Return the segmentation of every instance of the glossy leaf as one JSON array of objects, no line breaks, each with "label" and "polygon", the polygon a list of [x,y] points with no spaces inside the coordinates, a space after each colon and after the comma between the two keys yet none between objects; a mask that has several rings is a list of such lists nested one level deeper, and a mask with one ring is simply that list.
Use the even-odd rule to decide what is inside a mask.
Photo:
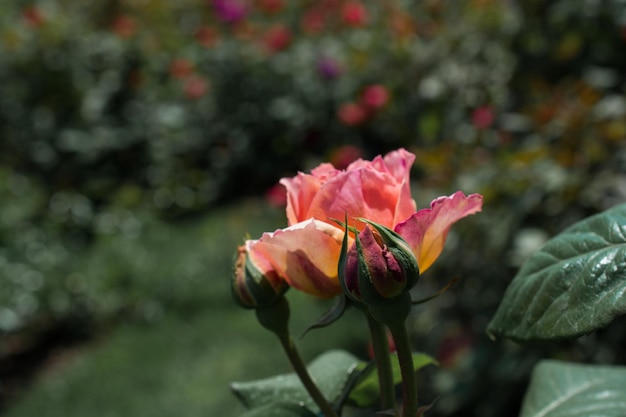
[{"label": "glossy leaf", "polygon": [[295,403],[279,402],[277,403],[270,403],[260,407],[250,410],[239,416],[240,417],[316,417],[316,414],[315,414],[304,406]]},{"label": "glossy leaf", "polygon": [[[373,406],[378,402],[379,396],[379,384],[377,372],[375,367],[367,367],[364,363],[360,367],[364,371],[357,381],[348,398],[349,404],[359,407],[368,407]],[[413,353],[413,359],[414,369],[417,371],[426,366],[431,364],[438,365],[438,363],[435,359],[424,353]],[[391,359],[393,379],[393,384],[399,384],[401,381],[401,373],[396,353],[393,353]]]},{"label": "glossy leaf", "polygon": [[[317,412],[318,408],[296,375],[292,373],[255,381],[232,383],[231,388],[246,407],[255,408],[272,403],[281,402],[303,403],[308,409]],[[311,376],[317,383],[320,390],[327,400],[332,403],[339,398],[351,375],[356,369],[359,359],[347,352],[339,350],[334,350],[325,353],[314,360],[308,367]]]},{"label": "glossy leaf", "polygon": [[524,400],[520,417],[577,417],[587,416],[622,417],[626,415],[626,367],[619,367],[599,366],[574,364],[548,360],[540,363],[533,372],[530,385]]},{"label": "glossy leaf", "polygon": [[508,288],[496,313],[488,327],[488,333],[494,337],[500,336],[522,341],[560,339],[576,337],[606,326],[616,317],[626,313],[626,203],[588,218],[572,226],[550,240],[525,263]]}]

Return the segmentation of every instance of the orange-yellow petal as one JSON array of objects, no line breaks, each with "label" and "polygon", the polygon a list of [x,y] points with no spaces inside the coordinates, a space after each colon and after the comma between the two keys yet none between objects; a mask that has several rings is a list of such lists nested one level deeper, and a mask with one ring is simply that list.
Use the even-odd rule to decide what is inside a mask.
[{"label": "orange-yellow petal", "polygon": [[338,264],[344,232],[342,229],[321,221],[310,219],[282,230],[264,234],[254,247],[257,254],[267,259],[280,277],[287,281],[290,286],[307,293],[324,298],[330,298],[342,292],[338,279]]},{"label": "orange-yellow petal", "polygon": [[448,197],[440,197],[433,201],[430,208],[421,210],[415,213],[405,221],[394,228],[407,242],[413,251],[417,259],[421,274],[430,267],[442,252],[449,229],[457,221],[467,216],[481,211],[483,198],[480,194],[473,194],[466,196],[460,190]]}]

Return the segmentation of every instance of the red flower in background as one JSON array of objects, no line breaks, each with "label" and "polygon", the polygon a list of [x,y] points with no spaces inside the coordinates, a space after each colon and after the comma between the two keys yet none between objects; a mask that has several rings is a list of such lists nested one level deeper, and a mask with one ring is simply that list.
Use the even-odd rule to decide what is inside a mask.
[{"label": "red flower in background", "polygon": [[258,9],[268,14],[274,14],[280,12],[284,7],[284,0],[257,0],[256,4]]},{"label": "red flower in background", "polygon": [[266,47],[272,52],[278,52],[283,50],[287,48],[290,44],[292,40],[292,35],[289,29],[282,25],[276,25],[272,27],[265,33],[263,41]]},{"label": "red flower in background", "polygon": [[205,95],[208,89],[208,83],[206,79],[200,76],[196,75],[191,75],[185,79],[183,89],[185,96],[189,99],[198,99]]},{"label": "red flower in background", "polygon": [[355,1],[349,1],[344,3],[341,9],[341,17],[344,23],[349,26],[354,27],[359,27],[363,26],[367,23],[368,17],[367,10],[361,2]]},{"label": "red flower in background", "polygon": [[362,94],[361,101],[365,106],[373,110],[377,110],[383,107],[388,103],[389,99],[389,93],[386,87],[380,84],[374,84],[366,87]]},{"label": "red flower in background", "polygon": [[358,125],[362,123],[367,119],[368,113],[364,107],[357,103],[349,102],[350,103],[345,103],[340,106],[337,112],[337,116],[342,123],[348,126],[354,126]]},{"label": "red flower in background", "polygon": [[189,61],[185,59],[179,58],[173,60],[170,65],[169,70],[170,75],[174,78],[178,79],[182,79],[188,76],[192,73],[193,69],[193,64]]},{"label": "red flower in background", "polygon": [[23,9],[22,13],[22,17],[24,21],[28,26],[35,27],[40,27],[44,23],[44,19],[42,13],[38,8],[34,6],[30,6]]},{"label": "red flower in background", "polygon": [[119,36],[126,39],[131,38],[136,32],[136,23],[135,19],[129,16],[118,16],[114,21],[111,28],[112,31]]},{"label": "red flower in background", "polygon": [[202,26],[195,34],[195,39],[203,46],[208,48],[213,47],[217,43],[218,37],[218,33],[216,29],[212,27],[208,26]]},{"label": "red flower in background", "polygon": [[302,18],[301,24],[303,31],[309,34],[316,34],[321,33],[324,29],[326,25],[326,15],[323,11],[316,9],[311,9],[306,12]]}]

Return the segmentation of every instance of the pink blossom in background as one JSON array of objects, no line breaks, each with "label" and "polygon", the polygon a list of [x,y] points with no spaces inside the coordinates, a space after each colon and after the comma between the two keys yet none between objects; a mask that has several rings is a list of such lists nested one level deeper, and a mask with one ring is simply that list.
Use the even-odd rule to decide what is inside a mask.
[{"label": "pink blossom in background", "polygon": [[271,205],[275,207],[285,207],[287,203],[287,196],[285,187],[278,183],[268,189],[265,193],[265,200]]},{"label": "pink blossom in background", "polygon": [[185,79],[183,88],[185,96],[189,99],[198,99],[205,95],[208,89],[208,83],[206,79],[200,76],[196,75],[191,75]]},{"label": "pink blossom in background", "polygon": [[337,112],[337,116],[340,121],[347,126],[356,126],[362,124],[366,120],[368,116],[368,112],[364,107],[357,103],[349,102],[350,103],[345,103],[340,106]]},{"label": "pink blossom in background", "polygon": [[335,168],[342,170],[347,168],[350,164],[358,159],[362,158],[363,154],[360,148],[356,146],[350,145],[345,145],[336,149],[332,152],[330,156],[329,161]]},{"label": "pink blossom in background", "polygon": [[491,126],[494,122],[495,118],[493,110],[490,106],[485,106],[477,108],[473,111],[471,119],[472,119],[472,124],[478,129],[485,129]]},{"label": "pink blossom in background", "polygon": [[236,23],[242,20],[246,17],[248,13],[248,9],[247,4],[240,0],[213,0],[213,7],[217,17],[222,21],[228,23]]},{"label": "pink blossom in background", "polygon": [[362,103],[370,109],[377,110],[383,107],[388,103],[389,99],[389,93],[387,89],[384,85],[378,84],[368,86],[363,92],[362,95]]},{"label": "pink blossom in background", "polygon": [[349,26],[354,27],[359,27],[363,26],[367,23],[368,17],[367,10],[363,4],[357,1],[348,1],[343,4],[341,11],[341,17],[344,23]]}]

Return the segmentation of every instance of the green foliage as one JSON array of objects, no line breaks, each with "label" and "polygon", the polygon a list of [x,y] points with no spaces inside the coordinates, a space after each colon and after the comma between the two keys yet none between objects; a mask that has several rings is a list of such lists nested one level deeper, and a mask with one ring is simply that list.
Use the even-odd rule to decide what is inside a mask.
[{"label": "green foliage", "polygon": [[546,360],[538,364],[533,372],[532,378],[529,389],[525,397],[520,417],[555,417],[600,415],[610,417],[623,416],[626,412],[626,368],[565,363],[551,360]]},{"label": "green foliage", "polygon": [[[380,391],[379,386],[378,373],[374,366],[365,366],[365,364],[361,364],[362,371],[359,375],[354,386],[350,391],[348,399],[348,404],[360,407],[370,407],[375,406],[379,398]],[[416,372],[428,365],[438,365],[437,361],[429,355],[422,353],[413,353],[413,360],[414,368]],[[396,353],[392,354],[391,359],[393,381],[397,386],[401,381],[401,373]]]},{"label": "green foliage", "polygon": [[304,406],[288,402],[277,402],[275,403],[271,403],[251,410],[241,415],[240,417],[315,417],[316,415]]},{"label": "green foliage", "polygon": [[[304,403],[306,407],[315,412],[319,411],[318,407],[312,400],[296,374],[280,375],[261,380],[249,382],[236,382],[231,384],[232,389],[245,406],[252,409],[274,403],[283,402]],[[313,361],[308,368],[312,378],[318,382],[321,392],[329,402],[334,402],[338,399],[350,377],[356,370],[356,365],[360,362],[358,358],[348,352],[340,351],[328,351]]]},{"label": "green foliage", "polygon": [[501,336],[519,340],[544,340],[574,337],[591,332],[605,326],[615,318],[626,312],[626,302],[622,296],[626,286],[626,205],[621,205],[577,223],[550,240],[523,265],[504,296],[499,309],[489,326],[488,331],[495,336]]}]

